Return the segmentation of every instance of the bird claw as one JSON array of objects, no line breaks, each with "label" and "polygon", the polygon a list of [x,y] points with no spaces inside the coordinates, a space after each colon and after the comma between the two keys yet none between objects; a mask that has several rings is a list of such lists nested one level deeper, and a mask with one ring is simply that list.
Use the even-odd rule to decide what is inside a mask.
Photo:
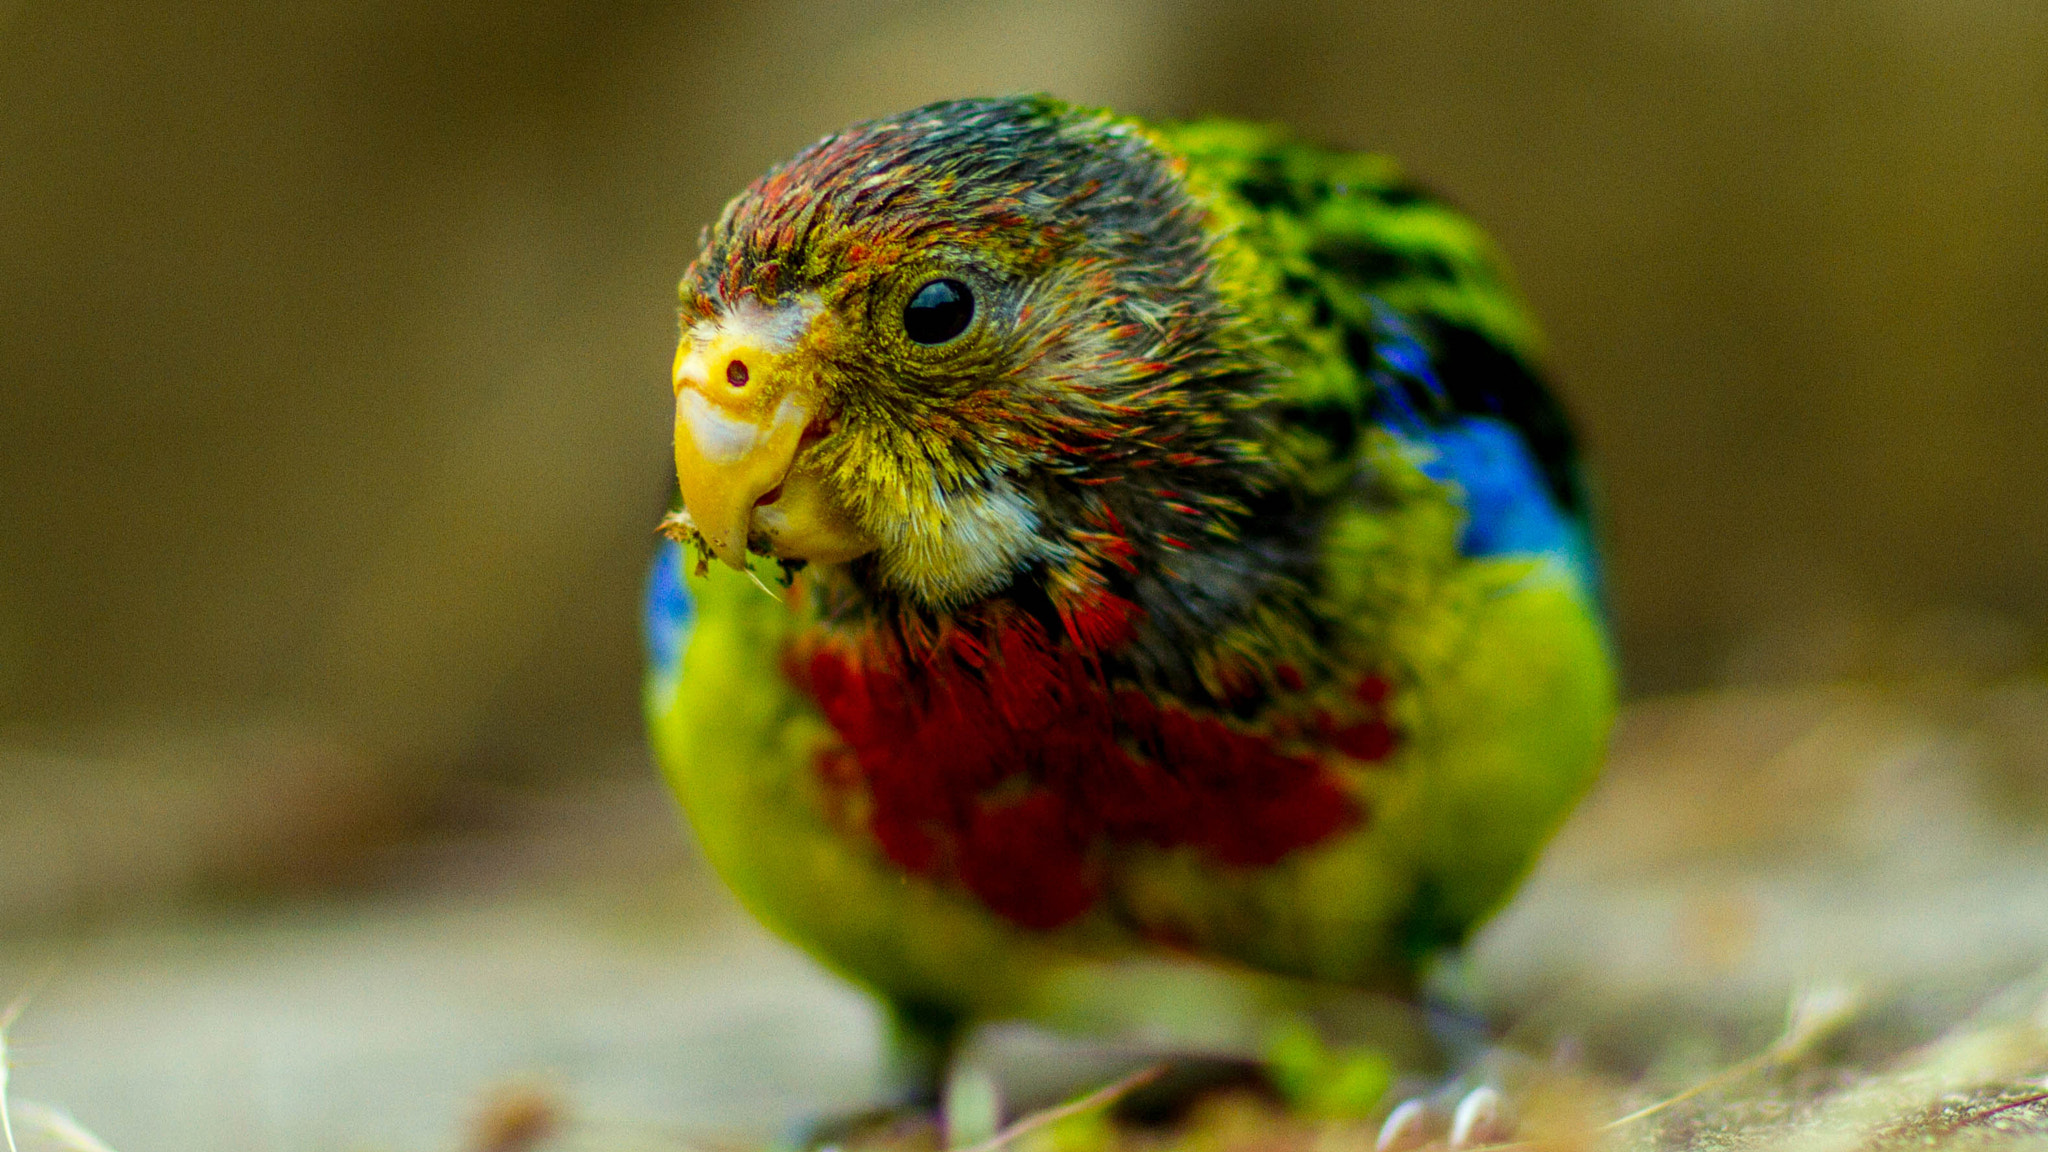
[{"label": "bird claw", "polygon": [[1513,1118],[1503,1094],[1495,1087],[1488,1085],[1472,1090],[1462,1098],[1454,1111],[1449,1137],[1450,1149],[1459,1150],[1506,1142],[1514,1135]]},{"label": "bird claw", "polygon": [[1389,1113],[1379,1132],[1375,1146],[1375,1152],[1412,1152],[1427,1145],[1434,1137],[1440,1117],[1433,1115],[1428,1104],[1420,1098],[1408,1098],[1398,1105]]},{"label": "bird claw", "polygon": [[1447,1117],[1438,1105],[1419,1097],[1408,1098],[1394,1108],[1383,1123],[1375,1144],[1375,1152],[1413,1152],[1441,1140],[1451,1152],[1459,1152],[1508,1141],[1513,1136],[1515,1125],[1505,1098],[1498,1088],[1488,1085],[1474,1089],[1461,1098]]}]

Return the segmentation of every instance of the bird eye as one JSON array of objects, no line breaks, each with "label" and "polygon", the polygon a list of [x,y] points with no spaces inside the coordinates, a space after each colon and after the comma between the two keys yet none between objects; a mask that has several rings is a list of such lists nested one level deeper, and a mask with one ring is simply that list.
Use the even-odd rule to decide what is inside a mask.
[{"label": "bird eye", "polygon": [[913,342],[925,345],[939,345],[951,340],[967,329],[974,316],[974,299],[967,285],[955,279],[938,279],[925,284],[910,298],[904,309],[903,320],[905,332]]}]

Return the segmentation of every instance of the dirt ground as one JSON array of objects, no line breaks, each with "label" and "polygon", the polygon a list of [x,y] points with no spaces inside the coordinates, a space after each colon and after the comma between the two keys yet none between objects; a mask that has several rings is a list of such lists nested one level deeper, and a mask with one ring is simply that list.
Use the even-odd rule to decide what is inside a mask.
[{"label": "dirt ground", "polygon": [[[289,898],[168,900],[100,923],[13,934],[0,948],[0,987],[34,991],[9,1033],[14,1101],[63,1109],[119,1152],[333,1149],[366,1152],[720,1147],[768,1138],[798,1117],[855,1106],[877,1090],[876,1017],[863,998],[756,927],[696,861],[653,774],[624,773],[604,783],[477,794],[447,831],[395,843],[347,883]],[[1985,684],[1761,689],[1651,701],[1628,710],[1610,771],[1511,906],[1439,980],[1440,989],[1484,1010],[1500,1045],[1540,1071],[1516,1080],[1533,1099],[1571,1082],[1584,1131],[1769,1051],[1796,996],[1831,995],[1824,1036],[1805,1037],[1791,1060],[1598,1139],[1626,1146],[1886,1145],[1944,1116],[1995,1112],[2004,1139],[2044,1119],[2025,1093],[2048,1069],[2048,1020],[2029,984],[2048,953],[2048,682],[2018,675]],[[1210,1146],[1322,1147],[1334,1130],[1251,1125],[1227,1109],[1209,1114]]]}]

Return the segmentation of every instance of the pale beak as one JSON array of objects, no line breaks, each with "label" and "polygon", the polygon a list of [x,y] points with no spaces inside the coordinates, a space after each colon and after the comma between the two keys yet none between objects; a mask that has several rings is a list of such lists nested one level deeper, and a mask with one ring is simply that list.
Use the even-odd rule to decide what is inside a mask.
[{"label": "pale beak", "polygon": [[687,518],[712,552],[728,566],[745,571],[750,543],[784,560],[836,563],[873,551],[878,542],[851,516],[833,481],[805,445],[829,437],[833,421],[820,413],[827,400],[806,374],[789,366],[774,333],[758,337],[759,325],[714,330],[707,338],[686,333],[673,372],[676,397],[675,460]]},{"label": "pale beak", "polygon": [[711,551],[727,565],[744,571],[755,504],[783,483],[817,405],[811,391],[779,370],[781,357],[755,340],[720,332],[701,343],[686,336],[677,354],[674,373],[676,401],[675,459],[685,510]]}]

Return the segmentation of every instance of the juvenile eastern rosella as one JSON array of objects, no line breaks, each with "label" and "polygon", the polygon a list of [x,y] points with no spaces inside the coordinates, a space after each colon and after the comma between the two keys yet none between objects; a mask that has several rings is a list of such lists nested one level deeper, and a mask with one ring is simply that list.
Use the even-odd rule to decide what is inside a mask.
[{"label": "juvenile eastern rosella", "polygon": [[1599,766],[1614,689],[1586,491],[1569,424],[1535,372],[1537,334],[1484,234],[1381,157],[1315,148],[1277,129],[1219,120],[1163,125],[1026,96],[941,103],[832,134],[761,177],[725,208],[681,282],[674,451],[682,498],[650,587],[648,705],[657,752],[711,863],[756,916],[888,1005],[912,1091],[929,1094],[963,1025],[1045,1014],[1058,991],[1134,957],[1205,957],[1307,980],[1407,992],[1430,954],[1461,941],[1508,893]]}]

